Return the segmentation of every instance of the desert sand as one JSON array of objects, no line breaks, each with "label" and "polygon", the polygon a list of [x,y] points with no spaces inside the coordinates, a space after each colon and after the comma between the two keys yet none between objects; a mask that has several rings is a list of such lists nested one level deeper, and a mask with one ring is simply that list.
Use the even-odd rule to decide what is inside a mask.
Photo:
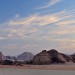
[{"label": "desert sand", "polygon": [[0,65],[0,69],[3,68],[12,68],[25,69],[35,69],[48,70],[75,70],[75,64],[55,64],[57,65],[53,64],[55,65],[30,65],[18,66],[14,66],[4,65]]}]

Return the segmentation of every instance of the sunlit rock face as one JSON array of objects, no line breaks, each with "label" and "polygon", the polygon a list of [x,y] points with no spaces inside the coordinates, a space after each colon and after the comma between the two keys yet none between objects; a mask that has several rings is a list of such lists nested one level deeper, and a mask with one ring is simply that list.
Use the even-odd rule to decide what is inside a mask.
[{"label": "sunlit rock face", "polygon": [[51,62],[50,56],[48,52],[45,50],[43,50],[43,51],[34,56],[33,63],[34,64],[40,64],[38,65],[44,64],[42,65],[46,64],[50,64]]}]

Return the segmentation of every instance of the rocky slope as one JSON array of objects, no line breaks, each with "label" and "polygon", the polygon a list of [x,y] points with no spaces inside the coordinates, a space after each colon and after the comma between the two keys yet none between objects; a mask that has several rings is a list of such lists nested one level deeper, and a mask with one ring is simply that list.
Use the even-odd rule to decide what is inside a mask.
[{"label": "rocky slope", "polygon": [[34,56],[33,60],[33,64],[41,65],[48,64],[52,64],[63,63],[61,64],[72,61],[72,58],[69,56],[62,53],[60,53],[56,50],[53,49],[48,51],[44,50],[36,55]]},{"label": "rocky slope", "polygon": [[29,64],[42,65],[56,64],[61,64],[68,63],[72,62],[70,63],[75,63],[75,54],[69,55],[68,55],[61,53],[54,49],[52,49],[48,51],[44,50],[43,51],[39,53],[34,56],[33,54],[29,52],[25,52],[21,54],[16,57],[12,56],[4,56],[2,52],[0,52],[0,63],[2,63],[2,61],[9,60],[7,61],[19,62],[23,62],[25,64]]},{"label": "rocky slope", "polygon": [[43,50],[43,51],[34,56],[33,63],[34,64],[40,64],[38,65],[45,64],[50,64],[51,63],[51,59],[49,58],[51,58],[49,54],[46,50]]}]

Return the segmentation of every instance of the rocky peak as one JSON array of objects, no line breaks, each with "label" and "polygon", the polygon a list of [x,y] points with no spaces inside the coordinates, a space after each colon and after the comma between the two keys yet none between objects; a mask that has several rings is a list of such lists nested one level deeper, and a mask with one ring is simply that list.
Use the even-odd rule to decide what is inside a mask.
[{"label": "rocky peak", "polygon": [[33,59],[34,55],[32,53],[28,52],[25,52],[17,56],[17,60],[22,61],[31,61]]},{"label": "rocky peak", "polygon": [[33,59],[33,64],[38,64],[36,65],[41,64],[47,64],[60,63],[64,63],[69,62],[70,59],[71,58],[67,56],[67,55],[59,53],[57,50],[53,49],[52,49],[48,51],[44,50],[41,52],[35,55]]},{"label": "rocky peak", "polygon": [[54,49],[52,49],[48,51],[50,54],[58,54],[58,51]]},{"label": "rocky peak", "polygon": [[51,62],[49,53],[45,50],[43,50],[43,51],[34,56],[33,60],[33,64],[42,65],[46,64],[50,64]]},{"label": "rocky peak", "polygon": [[44,52],[48,52],[45,50],[41,51]]},{"label": "rocky peak", "polygon": [[53,49],[49,50],[48,53],[49,53],[51,57],[57,57],[59,54],[57,50]]}]

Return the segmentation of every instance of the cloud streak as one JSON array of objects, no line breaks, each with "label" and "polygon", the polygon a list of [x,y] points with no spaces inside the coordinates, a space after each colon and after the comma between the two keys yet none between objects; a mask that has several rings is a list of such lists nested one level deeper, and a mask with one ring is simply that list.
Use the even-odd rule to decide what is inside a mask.
[{"label": "cloud streak", "polygon": [[46,4],[46,5],[36,8],[37,9],[43,9],[48,8],[62,1],[63,0],[51,0],[51,1]]},{"label": "cloud streak", "polygon": [[[72,42],[69,40],[72,40],[75,36],[74,37],[75,31],[75,25],[74,27],[75,23],[75,18],[74,13],[75,11],[73,10],[61,10],[63,11],[54,12],[56,13],[44,14],[45,15],[40,14],[36,14],[26,17],[21,18],[23,17],[16,18],[15,20],[12,19],[8,21],[1,25],[6,26],[7,26],[7,30],[4,26],[4,30],[3,27],[1,31],[0,29],[1,33],[0,33],[2,35],[1,37],[8,39],[10,38],[11,39],[20,39],[31,38],[36,39],[34,38],[40,39],[40,35],[41,37],[41,39],[49,40],[54,42],[55,41],[59,41],[57,42],[61,41],[59,42],[67,41]],[[68,35],[73,35],[69,38]],[[6,35],[2,34],[2,33],[6,33]],[[45,36],[47,37],[49,38],[45,38]],[[64,38],[62,39],[58,39],[60,38]],[[62,40],[64,39],[67,38],[65,39],[67,40]],[[49,39],[52,38],[51,40]],[[4,35],[4,37],[2,36]],[[67,39],[68,37],[69,39]],[[54,28],[55,27],[57,28]]]}]

